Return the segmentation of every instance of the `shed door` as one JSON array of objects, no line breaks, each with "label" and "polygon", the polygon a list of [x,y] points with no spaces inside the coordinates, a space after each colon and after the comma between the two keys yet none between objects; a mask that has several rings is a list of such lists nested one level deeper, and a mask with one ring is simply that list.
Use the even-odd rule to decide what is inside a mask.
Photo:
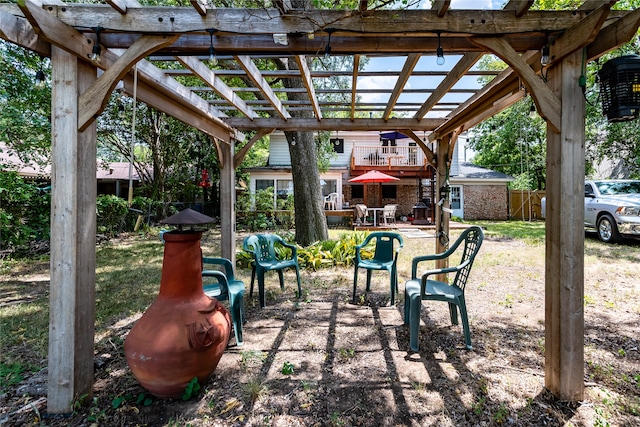
[{"label": "shed door", "polygon": [[453,211],[452,215],[460,218],[464,218],[463,211],[463,191],[462,186],[451,186],[450,201],[450,206]]}]

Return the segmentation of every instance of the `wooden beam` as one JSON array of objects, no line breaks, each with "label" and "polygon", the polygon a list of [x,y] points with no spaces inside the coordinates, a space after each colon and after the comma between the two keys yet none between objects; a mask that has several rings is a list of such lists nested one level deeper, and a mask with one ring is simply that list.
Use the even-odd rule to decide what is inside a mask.
[{"label": "wooden beam", "polygon": [[216,28],[221,33],[236,34],[241,27],[243,35],[304,34],[324,31],[328,27],[336,29],[332,36],[338,37],[353,35],[354,28],[367,37],[383,35],[405,37],[409,34],[431,36],[438,31],[465,37],[471,35],[493,36],[534,32],[553,32],[562,31],[584,18],[589,11],[530,11],[522,17],[516,19],[512,11],[496,10],[449,10],[440,18],[437,11],[425,9],[383,10],[370,10],[365,14],[354,14],[352,10],[326,9],[306,10],[304,14],[281,14],[275,9],[257,9],[225,8],[209,9],[206,18],[194,13],[191,7],[148,7],[127,10],[126,20],[119,13],[108,6],[97,4],[77,4],[69,3],[62,6],[48,6],[58,19],[73,27],[88,28],[99,26],[115,31],[129,31],[133,28],[142,33],[171,33],[175,31],[176,23],[180,23],[180,32],[185,33],[202,32],[203,28]]},{"label": "wooden beam", "polygon": [[419,120],[423,118],[433,106],[437,104],[439,100],[446,95],[449,91],[460,79],[483,55],[482,53],[468,53],[459,60],[449,73],[415,114],[414,117]]},{"label": "wooden beam", "polygon": [[300,71],[300,75],[306,88],[309,99],[313,108],[316,119],[321,120],[322,118],[322,113],[318,101],[308,65],[305,56],[300,55],[296,55],[295,57],[298,68]]},{"label": "wooden beam", "polygon": [[206,4],[204,4],[199,0],[190,0],[191,5],[196,11],[200,16],[205,17],[207,14],[207,9]]},{"label": "wooden beam", "polygon": [[501,38],[492,37],[492,38],[481,38],[474,39],[474,42],[489,49],[507,63],[520,77],[529,90],[530,93],[536,104],[538,113],[559,133],[561,122],[560,124],[561,105],[560,101],[546,85],[530,66],[526,63],[516,51]]},{"label": "wooden beam", "polygon": [[534,0],[510,0],[503,8],[503,10],[511,10],[515,12],[515,16],[519,18],[527,13],[534,2]]},{"label": "wooden beam", "polygon": [[106,3],[116,10],[116,11],[124,16],[129,8],[138,8],[143,6],[135,0],[105,0]]},{"label": "wooden beam", "polygon": [[227,85],[217,76],[215,71],[210,69],[201,61],[195,57],[181,56],[177,57],[178,61],[183,64],[186,68],[190,70],[207,84],[219,95],[230,103],[235,108],[247,117],[251,119],[258,117],[254,110]]},{"label": "wooden beam", "polygon": [[358,9],[361,12],[363,12],[367,10],[368,8],[368,0],[359,0]]},{"label": "wooden beam", "polygon": [[234,165],[236,169],[242,163],[248,152],[255,143],[262,138],[267,135],[273,133],[276,129],[270,128],[272,129],[259,129],[247,143],[235,154],[234,159]]},{"label": "wooden beam", "polygon": [[177,39],[180,35],[164,36],[147,36],[143,35],[122,55],[107,69],[88,90],[81,94],[79,100],[79,118],[78,123],[80,132],[84,130],[102,113],[108,102],[111,93],[117,84],[129,71],[138,61],[152,52],[162,47],[170,44]]},{"label": "wooden beam", "polygon": [[401,72],[397,80],[394,88],[390,96],[384,113],[383,114],[383,119],[387,120],[390,116],[397,101],[412,72],[420,58],[420,54],[413,53],[408,55]]},{"label": "wooden beam", "polygon": [[241,130],[254,130],[274,128],[278,130],[289,131],[327,130],[364,131],[376,131],[406,129],[412,129],[420,131],[432,131],[445,122],[445,119],[424,119],[420,121],[410,118],[392,118],[386,121],[380,118],[375,118],[371,119],[359,118],[352,120],[348,118],[325,118],[321,121],[318,121],[314,118],[294,118],[286,120],[275,118],[260,118],[253,120],[242,118],[230,117],[223,120],[231,127]]},{"label": "wooden beam", "polygon": [[275,94],[268,83],[252,60],[251,57],[242,55],[243,56],[235,56],[235,58],[238,63],[245,71],[248,77],[253,81],[254,85],[260,89],[262,93],[274,108],[279,116],[284,119],[289,119],[291,117],[282,104],[279,98]]},{"label": "wooden beam", "polygon": [[[171,78],[167,76],[160,70],[143,59],[138,64],[140,80],[154,86],[157,91],[185,106],[197,115],[207,118],[212,125],[216,125],[219,129],[216,133],[222,140],[229,141],[229,135],[235,131],[219,120],[219,116],[224,116],[213,108],[205,101]],[[93,40],[83,35],[75,29],[63,24],[57,19],[39,7],[35,2],[28,0],[21,0],[20,7],[35,30],[42,37],[49,42],[75,55],[80,59],[89,62],[92,48]],[[102,52],[100,64],[96,64],[99,68],[106,69],[117,60],[125,50],[111,49]],[[172,116],[172,110],[161,110]],[[211,133],[212,126],[206,127]]]},{"label": "wooden beam", "polygon": [[351,120],[355,119],[355,109],[357,97],[357,82],[359,73],[360,59],[360,55],[354,55],[353,62],[353,70],[351,78],[352,82],[351,87],[351,99],[350,116]]},{"label": "wooden beam", "polygon": [[436,166],[435,154],[433,152],[425,143],[422,139],[420,139],[418,135],[416,135],[414,131],[410,129],[400,129],[399,131],[405,135],[411,138],[421,149],[425,155],[429,164],[435,168]]},{"label": "wooden beam", "polygon": [[51,44],[39,37],[36,33],[32,25],[25,19],[0,9],[0,38],[17,45],[33,51],[43,56],[51,57]]},{"label": "wooden beam", "polygon": [[602,26],[609,14],[609,10],[610,6],[607,4],[589,14],[584,20],[570,28],[551,43],[550,50],[550,65],[554,64],[573,52],[578,50],[592,42],[597,36]]},{"label": "wooden beam", "polygon": [[433,0],[431,9],[436,12],[436,16],[440,18],[444,17],[449,9],[451,1],[449,0]]},{"label": "wooden beam", "polygon": [[592,60],[596,59],[608,52],[626,43],[634,37],[640,25],[640,9],[637,9],[600,31],[595,39],[587,48],[587,59]]},{"label": "wooden beam", "polygon": [[599,8],[604,5],[613,6],[616,2],[617,4],[618,0],[586,0],[577,8],[580,10],[594,10]]},{"label": "wooden beam", "polygon": [[502,98],[498,101],[493,103],[492,107],[484,110],[480,113],[472,117],[462,124],[461,127],[464,130],[468,130],[487,119],[511,106],[525,97],[525,91],[519,90],[509,95]]}]

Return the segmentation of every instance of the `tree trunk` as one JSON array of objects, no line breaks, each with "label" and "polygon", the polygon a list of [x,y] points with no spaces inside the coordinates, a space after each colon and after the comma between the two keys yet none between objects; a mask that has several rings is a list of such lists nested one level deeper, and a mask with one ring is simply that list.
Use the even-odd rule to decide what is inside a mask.
[{"label": "tree trunk", "polygon": [[[307,246],[317,241],[328,240],[328,233],[326,219],[324,213],[316,146],[313,132],[300,132],[285,132],[288,143],[292,167],[292,175],[294,186],[295,228],[296,242],[303,246]],[[283,84],[288,88],[305,88],[300,79],[284,79]],[[312,113],[307,111],[292,111],[291,115],[295,117],[304,118],[312,117]],[[294,60],[286,61],[281,61],[278,65],[285,68],[294,69],[298,67]],[[289,100],[307,99],[306,92],[301,93],[289,93]]]}]

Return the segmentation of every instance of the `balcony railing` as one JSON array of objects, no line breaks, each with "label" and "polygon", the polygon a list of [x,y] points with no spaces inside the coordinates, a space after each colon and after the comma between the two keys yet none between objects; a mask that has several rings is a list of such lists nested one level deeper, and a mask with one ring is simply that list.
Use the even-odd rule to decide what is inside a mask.
[{"label": "balcony railing", "polygon": [[353,148],[352,155],[352,166],[370,166],[390,169],[394,167],[401,167],[414,166],[421,167],[426,164],[426,158],[423,152],[416,146],[383,146],[378,145],[374,146],[357,146]]}]

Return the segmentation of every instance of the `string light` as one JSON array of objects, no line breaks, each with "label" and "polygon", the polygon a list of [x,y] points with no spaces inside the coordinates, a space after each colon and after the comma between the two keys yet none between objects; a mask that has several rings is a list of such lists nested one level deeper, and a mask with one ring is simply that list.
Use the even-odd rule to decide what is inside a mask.
[{"label": "string light", "polygon": [[217,58],[215,49],[213,45],[213,34],[218,31],[214,28],[210,28],[206,30],[208,32],[210,36],[210,40],[209,55],[208,61],[211,66],[216,66],[218,62],[217,63]]},{"label": "string light", "polygon": [[436,52],[436,57],[437,55],[436,61],[437,65],[441,66],[445,64],[445,59],[443,49],[441,43],[441,33],[439,32],[437,33],[438,37],[438,46]]},{"label": "string light", "polygon": [[331,36],[335,29],[329,28],[328,28],[325,30],[329,35],[327,44],[325,48],[325,56],[324,54],[325,59],[329,59],[332,49],[330,44],[331,42]]},{"label": "string light", "polygon": [[41,59],[38,71],[36,73],[35,77],[35,81],[36,87],[41,88],[45,87],[45,82],[46,78],[45,74],[43,70],[43,66],[42,65],[43,60],[41,57]]},{"label": "string light", "polygon": [[550,53],[549,40],[548,35],[547,35],[545,43],[541,50],[541,56],[540,61],[542,66],[547,66],[550,62]]},{"label": "string light", "polygon": [[92,29],[95,31],[96,35],[96,41],[92,49],[92,53],[90,57],[91,60],[96,63],[99,63],[101,59],[100,35],[104,28],[100,27],[93,27]]}]

